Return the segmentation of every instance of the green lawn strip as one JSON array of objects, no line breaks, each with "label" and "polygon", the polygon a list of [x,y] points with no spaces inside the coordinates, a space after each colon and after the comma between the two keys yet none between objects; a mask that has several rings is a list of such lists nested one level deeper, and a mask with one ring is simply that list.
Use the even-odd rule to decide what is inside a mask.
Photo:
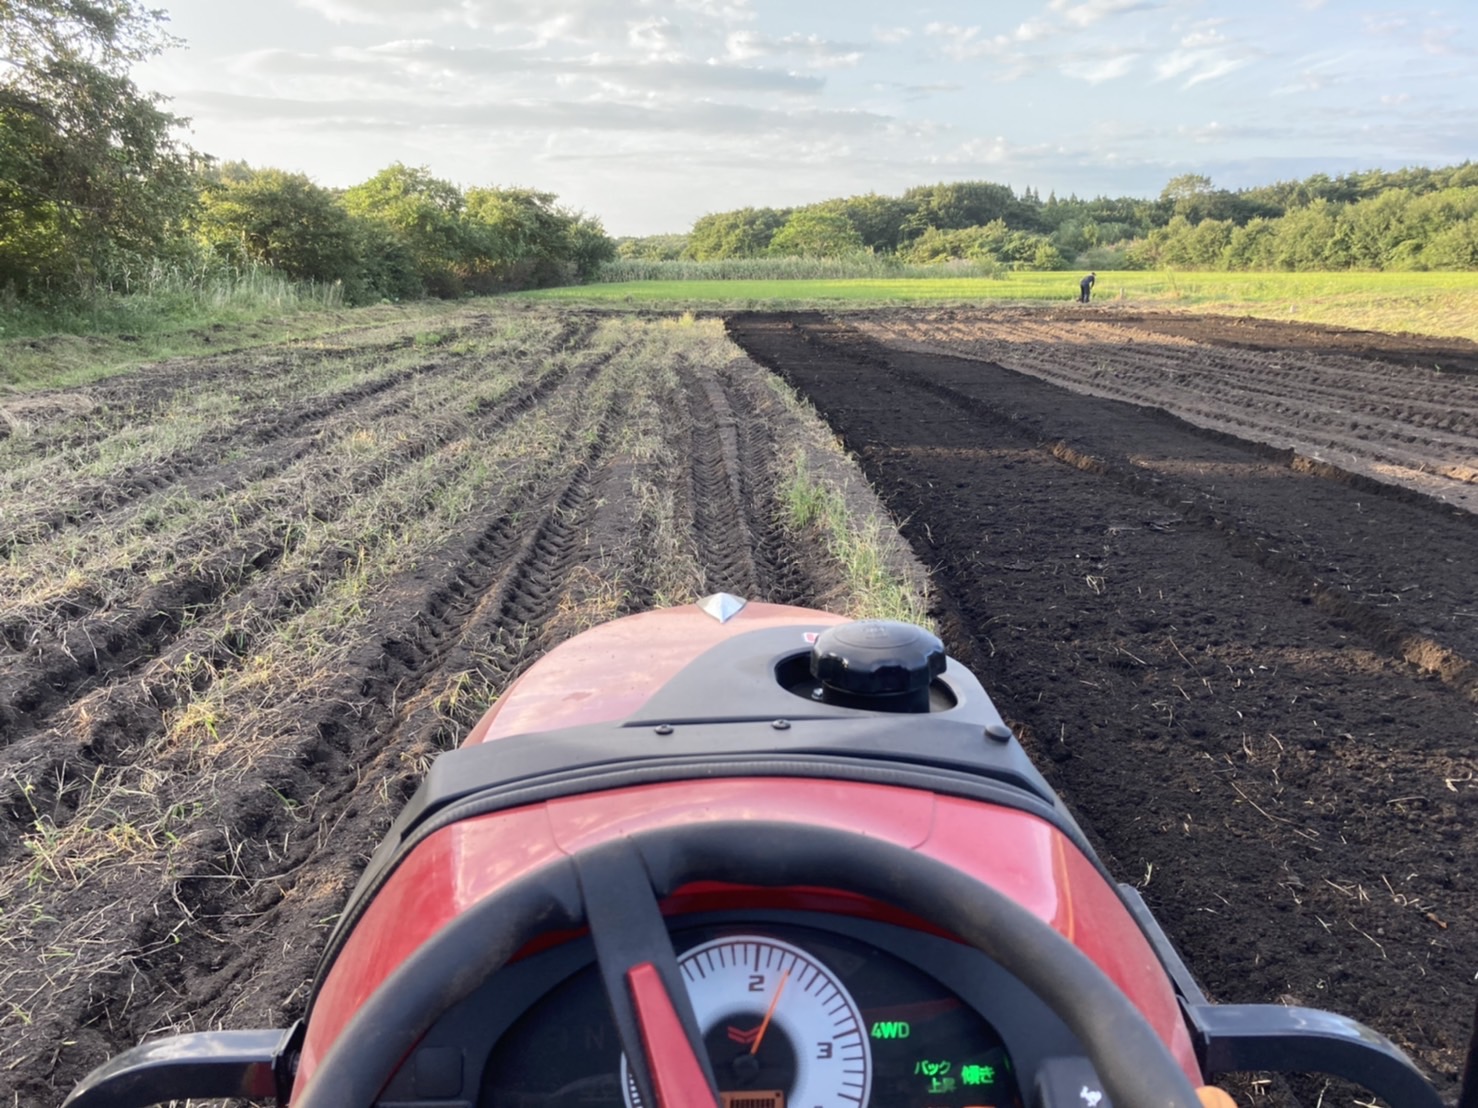
[{"label": "green lawn strip", "polygon": [[[1098,305],[1137,304],[1392,331],[1405,331],[1478,339],[1478,272],[1393,273],[1383,272],[1280,273],[1117,271],[1098,274],[1094,300]],[[815,280],[707,280],[634,282],[566,287],[516,294],[521,299],[620,308],[688,310],[791,309],[820,306],[839,309],[903,305],[958,305],[988,302],[1073,302],[1077,296],[1078,272],[1014,272],[1000,278],[935,278]]]}]

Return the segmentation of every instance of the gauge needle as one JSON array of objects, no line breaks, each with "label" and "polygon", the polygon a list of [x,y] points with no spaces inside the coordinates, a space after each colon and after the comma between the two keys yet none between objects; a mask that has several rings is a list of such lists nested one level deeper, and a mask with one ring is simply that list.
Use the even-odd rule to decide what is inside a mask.
[{"label": "gauge needle", "polygon": [[750,1052],[751,1055],[757,1054],[791,971],[787,969],[783,974],[776,989],[762,1023],[759,1028]]}]

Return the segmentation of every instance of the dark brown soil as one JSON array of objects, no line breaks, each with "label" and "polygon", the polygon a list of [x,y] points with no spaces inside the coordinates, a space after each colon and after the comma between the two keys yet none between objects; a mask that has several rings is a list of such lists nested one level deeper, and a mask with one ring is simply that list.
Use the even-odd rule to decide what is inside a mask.
[{"label": "dark brown soil", "polygon": [[[1164,410],[1085,394],[973,357],[948,357],[920,347],[929,325],[896,313],[834,319],[814,314],[734,316],[730,336],[810,398],[855,454],[934,576],[948,647],[974,668],[1122,878],[1138,886],[1211,995],[1222,1001],[1291,1003],[1332,1009],[1361,1019],[1406,1047],[1449,1097],[1454,1094],[1474,1008],[1478,902],[1469,866],[1478,807],[1473,741],[1478,689],[1478,519],[1461,509],[1279,449],[1194,425]],[[1118,323],[1191,341],[1187,364],[1214,353],[1231,379],[1243,346],[1250,363],[1268,350],[1299,350],[1306,356],[1428,358],[1457,366],[1474,354],[1460,343],[1196,318],[1115,316]],[[1058,369],[1071,376],[1070,321],[1050,316],[1030,325],[1063,333]],[[1011,328],[994,336],[1009,354]]]},{"label": "dark brown soil", "polygon": [[[1279,353],[1295,351],[1326,355],[1336,353],[1356,358],[1447,372],[1478,373],[1478,344],[1468,340],[1403,333],[1392,333],[1249,317],[1207,316],[1179,313],[1119,311],[1113,311],[1114,322],[1155,334],[1181,336],[1198,343],[1230,346],[1250,350]],[[1070,310],[1051,315],[1055,322],[1067,323],[1084,315]]]}]

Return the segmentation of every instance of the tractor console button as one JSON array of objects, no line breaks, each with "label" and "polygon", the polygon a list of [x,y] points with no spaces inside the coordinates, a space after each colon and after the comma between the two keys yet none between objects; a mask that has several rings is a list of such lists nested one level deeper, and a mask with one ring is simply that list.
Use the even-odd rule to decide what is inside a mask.
[{"label": "tractor console button", "polygon": [[811,656],[811,673],[825,689],[825,698],[847,706],[892,711],[929,711],[928,692],[931,682],[946,670],[946,653],[939,638],[924,628],[898,621],[866,620],[833,626],[816,637]]}]

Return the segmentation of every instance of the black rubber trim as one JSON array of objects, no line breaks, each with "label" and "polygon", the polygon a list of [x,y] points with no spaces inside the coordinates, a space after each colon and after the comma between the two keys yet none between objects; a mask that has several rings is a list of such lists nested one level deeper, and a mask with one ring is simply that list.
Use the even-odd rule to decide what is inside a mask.
[{"label": "black rubber trim", "polygon": [[1118,887],[1078,826],[1062,807],[1044,802],[1039,796],[971,773],[833,754],[779,756],[758,754],[749,756],[673,758],[614,763],[597,771],[583,769],[552,774],[548,778],[492,788],[437,811],[382,856],[379,851],[346,904],[320,958],[308,1005],[309,1014],[323,983],[356,924],[403,860],[430,836],[454,823],[506,810],[572,796],[678,781],[741,777],[787,777],[888,785],[972,800],[1020,811],[1041,818],[1066,836],[1093,865],[1111,888]]},{"label": "black rubber trim", "polygon": [[1309,1008],[1253,1004],[1185,1005],[1184,1009],[1203,1070],[1209,1076],[1227,1073],[1259,1072],[1327,1074],[1355,1082],[1386,1103],[1401,1108],[1443,1108],[1442,1098],[1404,1052],[1388,1039],[1348,1017]]},{"label": "black rubber trim", "polygon": [[[1195,1089],[1140,1013],[1090,958],[1054,929],[1002,893],[947,865],[889,842],[831,828],[766,821],[723,821],[642,832],[628,839],[643,859],[658,898],[699,878],[760,886],[808,885],[856,893],[887,903],[938,925],[978,949],[1021,980],[1079,1037],[1115,1103],[1145,1108],[1200,1108]],[[330,1050],[293,1108],[363,1108],[370,1105],[410,1050],[439,1017],[497,971],[518,948],[544,930],[580,925],[584,911],[572,901],[574,864],[562,860],[477,903],[442,929],[395,971],[365,1003]]]},{"label": "black rubber trim", "polygon": [[246,1099],[256,1102],[272,1097],[285,1106],[291,1087],[291,1071],[303,1036],[302,1022],[285,1029],[237,1030],[188,1033],[147,1041],[99,1065],[74,1087],[64,1103],[64,1108],[144,1108],[161,1103],[194,1099]]},{"label": "black rubber trim", "polygon": [[1120,895],[1151,943],[1176,988],[1202,1071],[1209,1081],[1226,1072],[1325,1073],[1356,1082],[1386,1102],[1404,1108],[1438,1108],[1441,1102],[1427,1079],[1398,1047],[1382,1036],[1344,1016],[1318,1010],[1278,1005],[1212,1005],[1135,888],[1120,884]]}]

